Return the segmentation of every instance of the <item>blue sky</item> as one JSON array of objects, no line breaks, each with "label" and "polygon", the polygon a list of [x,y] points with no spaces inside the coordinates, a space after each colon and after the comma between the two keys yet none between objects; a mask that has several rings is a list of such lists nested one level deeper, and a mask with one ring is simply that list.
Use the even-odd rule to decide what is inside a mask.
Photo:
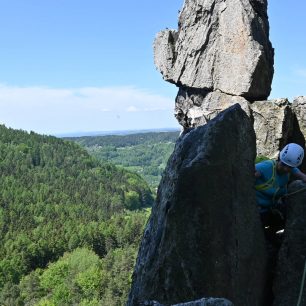
[{"label": "blue sky", "polygon": [[[175,86],[164,81],[154,67],[152,44],[156,33],[166,28],[177,28],[178,11],[183,6],[183,0],[162,0],[147,1],[135,0],[126,1],[76,0],[0,0],[0,122],[12,127],[49,134],[55,134],[82,131],[98,131],[179,127],[173,115],[174,101],[177,90]],[[306,95],[306,48],[305,21],[306,1],[296,0],[293,5],[281,0],[269,0],[269,12],[271,33],[270,38],[275,49],[275,74],[270,98],[287,97],[292,100],[295,96]]]}]

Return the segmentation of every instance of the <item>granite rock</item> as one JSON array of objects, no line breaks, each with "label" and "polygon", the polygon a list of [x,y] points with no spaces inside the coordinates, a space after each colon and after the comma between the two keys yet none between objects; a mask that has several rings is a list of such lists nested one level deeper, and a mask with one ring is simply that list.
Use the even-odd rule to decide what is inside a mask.
[{"label": "granite rock", "polygon": [[242,96],[250,100],[260,100],[265,99],[269,96],[273,75],[274,51],[269,40],[269,27],[267,13],[267,0],[233,0],[229,1],[219,0],[186,0],[179,18],[179,26],[178,31],[166,30],[157,34],[154,44],[154,53],[155,65],[162,74],[164,79],[181,87],[200,89],[211,91],[219,90],[228,94]]},{"label": "granite rock", "polygon": [[256,207],[254,186],[255,134],[250,119],[237,103],[221,113],[207,124],[185,133],[180,137],[169,161],[158,190],[157,200],[152,209],[152,213],[146,228],[141,244],[133,276],[132,286],[127,306],[141,305],[142,301],[155,300],[163,304],[169,305],[211,296],[229,299],[237,306],[253,305],[251,306],[264,305],[265,271],[265,264],[267,259],[263,232]]},{"label": "granite rock", "polygon": [[[197,127],[205,124],[215,117],[222,111],[234,104],[239,103],[242,108],[253,122],[256,135],[257,155],[264,156],[270,158],[277,158],[279,152],[287,143],[294,142],[299,144],[305,148],[306,122],[306,99],[301,98],[292,104],[286,99],[281,99],[258,101],[251,103],[242,97],[228,95],[219,91],[211,92],[206,92],[202,90],[188,89],[180,89],[176,98],[175,109],[175,115],[179,123],[186,129],[193,127]],[[301,167],[305,170],[305,161]]]},{"label": "granite rock", "polygon": [[277,158],[279,152],[287,143],[294,142],[298,143],[304,146],[304,138],[300,130],[297,125],[296,117],[294,113],[290,102],[286,99],[275,99],[277,100],[261,101],[257,101],[251,104],[252,114],[254,121],[254,127],[256,134],[257,154],[271,158]]},{"label": "granite rock", "polygon": [[[275,280],[273,288],[274,290],[274,306],[280,306],[297,305],[300,297],[300,305],[306,305],[306,286],[303,286],[303,278],[306,267],[306,207],[305,203],[306,193],[306,184],[301,181],[294,181],[289,187],[289,193],[295,193],[287,198],[287,219],[285,227],[284,238],[279,254]],[[303,190],[300,192],[296,191]]]},{"label": "granite rock", "polygon": [[185,128],[196,127],[200,126],[205,124],[215,117],[222,111],[231,106],[237,103],[239,103],[243,110],[250,116],[250,109],[249,102],[242,97],[238,96],[233,96],[225,94],[219,91],[209,92],[201,90],[191,89],[180,89],[177,95],[175,105],[175,116],[180,124]]},{"label": "granite rock", "polygon": [[293,100],[292,107],[297,119],[298,126],[305,138],[306,134],[306,96],[299,96]]}]

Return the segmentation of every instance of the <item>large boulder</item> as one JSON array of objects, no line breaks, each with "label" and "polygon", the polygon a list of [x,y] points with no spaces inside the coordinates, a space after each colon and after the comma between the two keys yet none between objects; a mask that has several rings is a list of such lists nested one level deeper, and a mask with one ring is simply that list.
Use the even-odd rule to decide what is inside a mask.
[{"label": "large boulder", "polygon": [[142,240],[134,273],[130,295],[127,305],[138,305],[147,300],[156,300],[163,304],[169,305],[211,296],[229,298],[235,306],[256,305],[265,305],[264,300],[266,257],[264,237],[256,206],[254,184],[255,134],[250,119],[238,104],[222,112],[206,125],[196,128],[181,136],[169,161],[158,190],[157,200],[152,209],[152,213]]},{"label": "large boulder", "polygon": [[284,235],[284,239],[279,254],[278,263],[276,271],[276,277],[274,283],[274,291],[275,299],[273,305],[277,306],[300,305],[306,305],[306,287],[303,278],[306,267],[306,207],[305,203],[306,195],[306,184],[300,181],[294,181],[289,188],[289,194],[292,193],[288,198],[287,203],[287,218]]},{"label": "large boulder", "polygon": [[273,66],[274,51],[269,40],[269,29],[267,13],[267,0],[233,0],[229,1],[219,0],[185,0],[184,6],[179,18],[179,31],[167,30],[158,33],[154,43],[155,64],[162,74],[164,79],[181,87],[204,89],[210,91],[219,90],[228,94],[242,96],[250,100],[260,100],[265,99],[269,96],[274,71]]}]

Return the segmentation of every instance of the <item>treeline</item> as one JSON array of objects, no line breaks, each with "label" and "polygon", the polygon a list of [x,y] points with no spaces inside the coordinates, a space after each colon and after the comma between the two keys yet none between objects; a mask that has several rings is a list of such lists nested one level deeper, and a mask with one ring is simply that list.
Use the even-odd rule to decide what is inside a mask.
[{"label": "treeline", "polygon": [[67,137],[63,139],[74,141],[86,147],[97,146],[101,146],[105,147],[107,146],[122,147],[133,146],[141,144],[146,144],[171,142],[175,142],[179,135],[180,131],[175,131],[171,132],[155,132],[139,133],[124,135],[116,135],[94,136],[72,137]]},{"label": "treeline", "polygon": [[[107,300],[107,305],[122,305],[129,287],[130,276],[140,239],[148,214],[146,210],[136,211],[151,206],[153,198],[148,186],[138,175],[116,167],[109,163],[102,163],[93,158],[77,144],[52,137],[10,129],[0,125],[0,132],[0,305],[98,305]],[[76,261],[81,261],[78,267]]]},{"label": "treeline", "polygon": [[117,136],[119,135],[72,138],[71,139],[87,149],[90,154],[100,160],[105,161],[109,161],[118,166],[121,166],[129,170],[136,172],[144,178],[153,190],[157,188],[169,157],[173,151],[175,143],[179,135],[179,132],[158,132],[156,133],[145,133]]}]

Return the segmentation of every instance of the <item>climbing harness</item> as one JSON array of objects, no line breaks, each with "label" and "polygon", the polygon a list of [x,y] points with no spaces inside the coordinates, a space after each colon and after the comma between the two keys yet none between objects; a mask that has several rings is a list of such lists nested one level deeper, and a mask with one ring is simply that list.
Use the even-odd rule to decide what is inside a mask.
[{"label": "climbing harness", "polygon": [[255,189],[258,191],[264,191],[269,189],[273,187],[274,187],[275,183],[276,173],[276,162],[271,160],[270,160],[266,162],[270,162],[272,165],[272,175],[270,179],[264,183],[263,184],[255,185]]},{"label": "climbing harness", "polygon": [[277,193],[279,192],[280,188],[276,183],[276,161],[274,160],[267,160],[267,162],[270,162],[272,166],[272,175],[270,179],[265,182],[261,184],[255,185],[255,189],[258,191],[265,191],[271,188],[276,188],[274,193],[273,195],[272,202],[274,205],[277,201],[276,200]]},{"label": "climbing harness", "polygon": [[[254,186],[257,191],[264,191],[269,189],[275,187],[276,169],[276,162],[274,161],[270,161],[273,165],[272,175],[270,179],[266,182],[262,184]],[[303,272],[300,289],[297,305],[297,306],[301,306],[302,299],[305,281],[306,275],[306,258],[305,261],[304,268]],[[282,196],[279,200],[282,200],[283,198],[287,198],[293,195],[301,192],[306,190],[306,187],[303,187],[293,192],[289,193],[288,193]],[[277,188],[274,194],[273,198],[273,202],[274,204],[276,194],[279,190],[279,188]]]}]

